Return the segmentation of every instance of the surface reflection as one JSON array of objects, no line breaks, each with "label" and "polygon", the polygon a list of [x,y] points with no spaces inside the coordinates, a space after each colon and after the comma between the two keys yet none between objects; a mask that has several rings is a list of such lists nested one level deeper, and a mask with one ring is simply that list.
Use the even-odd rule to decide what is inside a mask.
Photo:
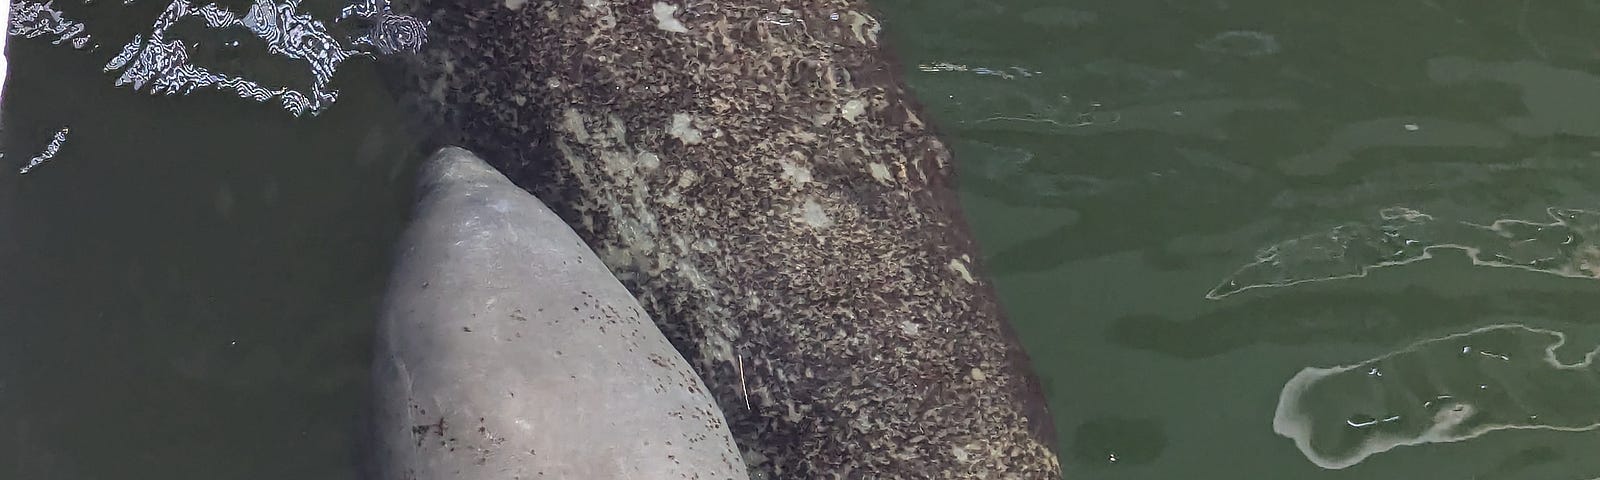
[{"label": "surface reflection", "polygon": [[91,36],[83,34],[85,27],[83,23],[68,18],[61,12],[53,8],[52,2],[33,2],[20,0],[11,2],[11,13],[8,35],[26,38],[45,36],[55,37],[50,42],[58,46],[68,41],[73,48],[82,49],[90,47]]},{"label": "surface reflection", "polygon": [[[187,0],[174,0],[158,14],[148,32],[133,36],[103,67],[104,72],[123,71],[114,84],[161,95],[187,95],[198,89],[221,90],[258,103],[276,99],[282,108],[294,116],[321,114],[337,100],[338,92],[330,86],[336,72],[346,59],[414,52],[426,41],[426,24],[414,17],[392,13],[387,0],[365,0],[342,9],[337,20],[360,24],[349,40],[336,37],[326,23],[302,11],[299,0],[276,3],[269,0],[256,0],[240,14],[214,3],[196,5]],[[199,18],[208,30],[235,29],[245,30],[265,44],[267,54],[303,63],[311,76],[310,86],[304,90],[253,80],[251,74],[218,72],[193,62],[193,51],[202,42],[168,37],[172,30],[187,18]],[[73,48],[84,49],[91,45],[91,36],[83,34],[87,26],[54,9],[52,4],[15,0],[8,34],[22,37],[55,36],[54,45],[70,41]],[[226,46],[237,46],[237,42],[227,42]]]},{"label": "surface reflection", "polygon": [[[1600,436],[1520,432],[1379,457],[1347,470],[1317,467],[1265,425],[1284,380],[1301,367],[1374,357],[1409,343],[1497,323],[1587,328],[1600,305],[1591,282],[1561,278],[1592,275],[1584,253],[1551,236],[1583,230],[1543,212],[1550,205],[1597,211],[1600,174],[1600,86],[1592,24],[1600,2],[1521,2],[1494,3],[1361,1],[1340,4],[1259,0],[1180,2],[1161,0],[1084,1],[1063,7],[1045,1],[885,0],[885,34],[897,38],[909,65],[1025,66],[1032,77],[906,69],[929,114],[951,137],[970,214],[1015,324],[1033,351],[1064,434],[1109,418],[1158,418],[1170,443],[1149,466],[1107,462],[1115,448],[1073,450],[1088,433],[1062,439],[1069,478],[1545,479],[1594,477],[1600,462],[1589,457]],[[1203,295],[1256,259],[1258,249],[1305,237],[1276,251],[1278,261],[1301,256],[1296,268],[1252,267],[1241,273],[1242,284],[1349,275],[1368,267],[1360,280],[1307,282],[1291,288],[1221,289],[1226,299],[1206,302]],[[1473,247],[1432,249],[1434,260],[1403,268],[1369,268],[1387,260],[1405,260],[1441,243]],[[1385,230],[1414,235],[1419,244],[1387,239]]]}]

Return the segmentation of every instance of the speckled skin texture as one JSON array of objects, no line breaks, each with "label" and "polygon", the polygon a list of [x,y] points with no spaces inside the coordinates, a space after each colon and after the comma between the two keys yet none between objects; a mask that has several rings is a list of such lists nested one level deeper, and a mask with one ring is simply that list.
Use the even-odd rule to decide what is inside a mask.
[{"label": "speckled skin texture", "polygon": [[951,155],[926,126],[879,43],[880,26],[861,2],[836,0],[666,2],[593,0],[483,2],[422,0],[403,7],[431,19],[430,46],[411,64],[416,88],[442,108],[457,141],[474,150],[551,205],[601,256],[704,378],[725,415],[755,479],[920,478],[1058,479],[1051,422],[1035,379],[975,261],[977,254],[953,195]]},{"label": "speckled skin texture", "polygon": [[413,220],[400,240],[374,348],[372,466],[373,480],[527,480],[550,479],[621,480],[747,480],[747,473],[723,418],[691,366],[679,356],[627,291],[560,217],[464,149],[446,148],[427,161],[419,176],[419,196]]}]

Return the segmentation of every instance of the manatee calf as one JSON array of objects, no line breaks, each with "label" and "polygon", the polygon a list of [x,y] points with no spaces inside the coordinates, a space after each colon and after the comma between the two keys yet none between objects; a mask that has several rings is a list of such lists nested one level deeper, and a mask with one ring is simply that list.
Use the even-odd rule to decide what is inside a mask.
[{"label": "manatee calf", "polygon": [[1058,478],[1053,428],[1035,379],[977,263],[978,252],[958,209],[950,151],[930,131],[879,42],[880,26],[861,1],[827,0],[674,1],[564,0],[420,0],[399,9],[430,21],[429,44],[410,62],[416,87],[454,127],[451,140],[470,147],[550,205],[597,251],[709,385],[755,478]]},{"label": "manatee calf", "polygon": [[743,480],[747,477],[724,421],[699,379],[584,243],[550,210],[479,159],[460,149],[444,149],[423,167],[416,216],[401,241],[375,343],[372,474],[374,480],[669,479]]}]

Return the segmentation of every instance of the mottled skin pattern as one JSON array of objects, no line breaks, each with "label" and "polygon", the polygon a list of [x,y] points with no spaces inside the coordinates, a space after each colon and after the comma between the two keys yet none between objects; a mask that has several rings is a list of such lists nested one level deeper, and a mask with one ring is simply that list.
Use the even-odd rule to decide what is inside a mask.
[{"label": "mottled skin pattern", "polygon": [[878,42],[879,26],[859,0],[676,1],[565,0],[500,3],[422,0],[408,7],[432,22],[431,43],[415,61],[416,79],[455,127],[456,138],[550,204],[587,240],[639,299],[712,388],[756,478],[1059,478],[1051,423],[1035,380],[974,260],[978,256],[953,197],[950,153],[925,125]]}]

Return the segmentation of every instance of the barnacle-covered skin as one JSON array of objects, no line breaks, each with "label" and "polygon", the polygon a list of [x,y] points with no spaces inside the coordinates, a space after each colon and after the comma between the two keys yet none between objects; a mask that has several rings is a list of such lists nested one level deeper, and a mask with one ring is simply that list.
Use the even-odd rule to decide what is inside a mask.
[{"label": "barnacle-covered skin", "polygon": [[411,65],[417,86],[453,125],[456,137],[562,214],[634,293],[711,387],[756,478],[935,478],[1032,479],[1059,478],[1051,423],[1035,378],[975,262],[978,253],[957,208],[949,149],[930,132],[880,44],[880,26],[860,0],[647,1],[625,0],[418,0],[408,8],[430,20],[430,43]]}]

